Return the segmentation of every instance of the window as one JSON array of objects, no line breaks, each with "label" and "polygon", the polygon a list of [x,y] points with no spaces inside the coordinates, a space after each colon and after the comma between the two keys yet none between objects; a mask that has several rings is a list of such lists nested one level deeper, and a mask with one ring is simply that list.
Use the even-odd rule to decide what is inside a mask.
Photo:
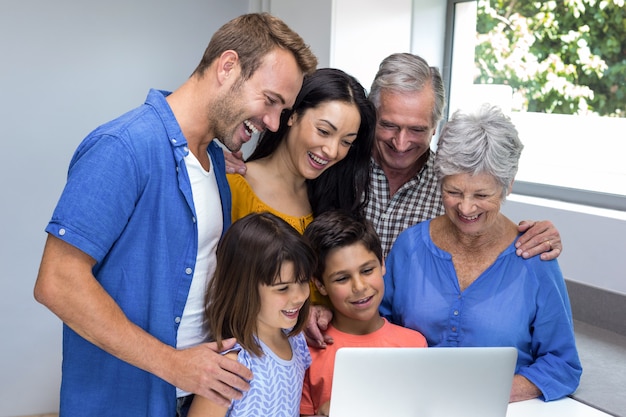
[{"label": "window", "polygon": [[470,111],[485,102],[499,105],[513,120],[525,145],[513,192],[626,211],[626,84],[625,29],[622,23],[626,16],[623,0],[575,0],[532,2],[493,0],[448,0],[444,73],[448,94],[448,115],[458,109]]}]

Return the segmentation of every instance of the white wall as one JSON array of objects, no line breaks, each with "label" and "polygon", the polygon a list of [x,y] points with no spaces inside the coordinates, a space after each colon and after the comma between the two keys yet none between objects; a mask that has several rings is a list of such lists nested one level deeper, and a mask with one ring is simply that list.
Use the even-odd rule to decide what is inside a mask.
[{"label": "white wall", "polygon": [[411,52],[419,55],[428,61],[431,66],[436,66],[443,72],[445,32],[446,12],[446,1],[438,0],[413,0],[411,47]]},{"label": "white wall", "polygon": [[3,0],[0,6],[0,64],[1,119],[0,184],[2,229],[0,246],[0,417],[57,411],[61,356],[61,321],[33,300],[32,291],[45,238],[44,230],[64,184],[69,161],[78,142],[96,126],[144,102],[149,87],[173,90],[189,76],[199,61],[212,33],[227,20],[248,11],[249,1],[189,0],[174,2],[166,0],[148,0],[88,2],[77,0],[30,0],[26,2]]},{"label": "white wall", "polygon": [[626,244],[623,239],[626,234],[626,213],[612,210],[592,208],[584,206],[524,196],[511,195],[503,207],[503,213],[516,222],[526,219],[550,219],[560,232],[564,247],[564,251],[558,259],[565,278],[572,281],[626,295]]},{"label": "white wall", "polygon": [[357,78],[365,88],[369,89],[381,60],[393,52],[409,52],[411,44],[411,20],[412,4],[411,0],[387,0],[383,3],[379,0],[318,0],[314,2],[306,0],[268,0],[265,10],[283,19],[300,34],[311,47],[318,57],[320,67],[333,67],[342,69]]},{"label": "white wall", "polygon": [[412,5],[411,0],[333,0],[333,15],[331,53],[331,66],[340,68],[356,77],[368,91],[381,61],[392,53],[410,51],[411,25],[411,15]]},{"label": "white wall", "polygon": [[262,11],[266,11],[284,20],[287,24],[298,32],[318,58],[318,67],[322,68],[330,66],[330,53],[331,37],[332,15],[332,6],[333,0],[317,0],[313,1],[303,0],[271,0],[269,5]]}]

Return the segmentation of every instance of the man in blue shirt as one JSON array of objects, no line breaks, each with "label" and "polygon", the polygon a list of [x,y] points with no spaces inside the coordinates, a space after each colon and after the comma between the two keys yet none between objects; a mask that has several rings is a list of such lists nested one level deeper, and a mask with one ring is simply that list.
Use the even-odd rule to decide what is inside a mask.
[{"label": "man in blue shirt", "polygon": [[35,288],[35,298],[64,320],[61,414],[67,416],[146,416],[185,415],[184,405],[193,392],[225,405],[249,388],[250,370],[218,354],[215,343],[206,343],[207,332],[203,327],[204,289],[215,268],[215,246],[230,222],[231,203],[221,148],[212,140],[216,138],[234,152],[255,133],[277,129],[281,112],[292,105],[306,75],[314,70],[318,61],[300,37],[278,19],[267,14],[248,14],[229,21],[214,34],[201,61],[191,77],[173,93],[151,90],[143,105],[96,129],[79,145],[70,164],[67,183],[46,231],[48,236]]}]

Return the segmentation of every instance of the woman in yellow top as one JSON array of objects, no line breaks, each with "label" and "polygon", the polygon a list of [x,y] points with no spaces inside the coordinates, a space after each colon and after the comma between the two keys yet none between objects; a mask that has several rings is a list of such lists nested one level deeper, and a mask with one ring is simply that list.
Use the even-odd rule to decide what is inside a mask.
[{"label": "woman in yellow top", "polygon": [[330,209],[340,208],[352,211],[360,211],[367,196],[369,177],[369,161],[372,147],[375,122],[375,109],[367,99],[365,90],[355,78],[339,69],[320,69],[306,77],[292,109],[282,113],[279,129],[275,132],[267,131],[262,135],[254,152],[247,160],[245,177],[238,174],[228,174],[232,195],[232,222],[252,212],[268,211],[284,219],[302,234],[314,216]]}]

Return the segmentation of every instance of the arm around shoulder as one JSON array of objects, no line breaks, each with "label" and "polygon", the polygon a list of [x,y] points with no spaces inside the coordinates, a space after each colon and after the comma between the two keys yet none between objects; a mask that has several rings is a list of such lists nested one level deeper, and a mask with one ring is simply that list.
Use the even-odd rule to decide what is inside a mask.
[{"label": "arm around shoulder", "polygon": [[[204,344],[189,349],[179,350],[163,343],[130,321],[121,309],[91,273],[96,261],[85,253],[56,237],[49,235],[45,246],[41,264],[34,290],[35,299],[47,307],[79,335],[105,351],[128,363],[153,374],[189,392],[198,392],[224,405],[230,404],[228,398],[241,398],[241,392],[250,388],[247,380],[252,378],[251,372],[241,364],[218,355],[216,343]],[[231,347],[235,340],[229,340],[226,347]]]},{"label": "arm around shoulder", "polygon": [[541,260],[552,260],[557,258],[562,252],[562,244],[559,232],[553,224],[549,220],[536,222],[532,221],[521,221],[518,227],[518,231],[524,234],[518,238],[516,245],[516,254],[525,258],[529,258],[540,254]]},{"label": "arm around shoulder", "polygon": [[35,299],[47,307],[80,336],[104,350],[121,359],[145,370],[155,373],[154,364],[170,363],[175,349],[162,343],[129,321],[121,309],[99,283],[91,271],[96,262],[93,258],[75,247],[52,235],[48,235],[34,291]]}]

